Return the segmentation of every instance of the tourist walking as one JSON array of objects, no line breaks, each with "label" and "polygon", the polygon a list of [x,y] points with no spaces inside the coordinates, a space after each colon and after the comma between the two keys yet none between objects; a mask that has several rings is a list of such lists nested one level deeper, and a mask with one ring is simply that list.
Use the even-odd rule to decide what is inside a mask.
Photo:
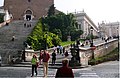
[{"label": "tourist walking", "polygon": [[35,76],[34,75],[34,70],[35,72],[37,77],[37,64],[38,66],[37,61],[37,56],[35,55],[34,54],[32,60],[31,58],[32,69],[32,73],[31,77]]},{"label": "tourist walking", "polygon": [[56,57],[55,49],[52,54],[52,65],[55,65]]},{"label": "tourist walking", "polygon": [[48,71],[48,64],[50,57],[50,53],[49,55],[48,51],[44,50],[44,53],[42,54],[43,62],[43,69],[44,77],[47,77]]},{"label": "tourist walking", "polygon": [[69,63],[68,59],[64,59],[63,61],[62,59],[62,67],[61,67],[57,70],[55,78],[74,78],[74,75],[72,69],[67,65],[69,64],[68,61]]}]

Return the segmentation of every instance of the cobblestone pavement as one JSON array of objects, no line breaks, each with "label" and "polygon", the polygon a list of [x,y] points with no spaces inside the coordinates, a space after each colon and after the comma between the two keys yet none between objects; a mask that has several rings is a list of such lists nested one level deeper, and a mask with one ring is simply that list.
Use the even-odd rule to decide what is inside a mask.
[{"label": "cobblestone pavement", "polygon": [[78,69],[74,70],[75,76],[75,77],[86,78],[119,78],[119,62],[117,61],[110,61],[112,62],[108,62],[94,66],[86,68],[80,69]]},{"label": "cobblestone pavement", "polygon": [[[108,62],[100,64],[95,66],[91,66],[87,68],[77,69],[73,69],[74,74],[75,78],[119,78],[119,62],[117,61],[110,61],[112,62]],[[0,78],[30,78],[31,72],[31,68],[29,67],[0,67]],[[53,69],[49,68],[48,71],[48,78],[55,78],[55,76],[57,69]],[[38,76],[32,77],[35,78],[43,78],[43,70],[42,68],[38,68]]]}]

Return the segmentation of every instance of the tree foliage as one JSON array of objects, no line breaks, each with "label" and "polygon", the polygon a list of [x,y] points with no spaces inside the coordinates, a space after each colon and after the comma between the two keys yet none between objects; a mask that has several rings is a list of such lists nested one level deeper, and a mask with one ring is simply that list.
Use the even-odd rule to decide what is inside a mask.
[{"label": "tree foliage", "polygon": [[67,36],[71,36],[72,40],[74,40],[78,39],[83,32],[82,30],[78,29],[77,28],[78,25],[73,14],[69,13],[71,14],[67,14],[67,15],[61,12],[57,14],[55,14],[55,9],[54,5],[51,5],[48,11],[48,15],[49,16],[40,18],[37,24],[34,28],[30,35],[29,35],[27,39],[27,43],[35,50],[45,49],[46,46],[49,47],[60,45],[61,40],[64,41],[68,40],[67,39]]},{"label": "tree foliage", "polygon": [[50,30],[49,31],[54,33],[57,34],[59,33],[59,37],[64,41],[68,40],[67,39],[67,36],[71,35],[69,36],[71,36],[75,35],[73,39],[74,41],[77,37],[78,39],[78,35],[76,35],[76,32],[80,32],[78,33],[80,37],[81,33],[82,35],[82,31],[79,30],[81,29],[77,30],[76,29],[78,24],[77,23],[73,14],[69,13],[71,14],[67,14],[67,15],[61,12],[59,13],[58,14],[47,17],[44,18],[44,20],[43,24],[45,24],[49,27],[46,27]]},{"label": "tree foliage", "polygon": [[55,9],[54,4],[52,4],[49,9],[48,12],[48,17],[54,15],[55,13]]},{"label": "tree foliage", "polygon": [[0,14],[0,23],[4,22],[4,14]]},{"label": "tree foliage", "polygon": [[58,36],[45,30],[46,29],[42,27],[44,27],[44,25],[42,25],[42,18],[41,18],[36,25],[30,35],[29,35],[27,39],[27,43],[32,47],[32,49],[36,50],[45,49],[46,47],[46,43],[47,45],[48,49],[49,48],[53,46],[59,45],[61,41]]}]

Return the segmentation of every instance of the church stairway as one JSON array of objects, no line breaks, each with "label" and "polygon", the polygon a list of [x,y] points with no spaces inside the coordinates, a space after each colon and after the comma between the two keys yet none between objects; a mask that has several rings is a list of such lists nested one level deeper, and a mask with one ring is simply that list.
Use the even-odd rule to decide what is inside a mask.
[{"label": "church stairway", "polygon": [[[23,42],[26,41],[27,36],[29,35],[37,22],[37,20],[29,21],[29,22],[27,21],[28,24],[30,24],[32,25],[28,27],[27,25],[25,28],[24,23],[26,22],[22,20],[18,20],[16,21],[12,21],[8,26],[4,26],[0,28],[0,54],[2,57],[2,63],[9,63],[10,59],[14,56],[14,57],[18,57],[18,54],[20,50],[21,52],[24,48]],[[12,37],[14,36],[15,37],[14,41],[12,41]]]}]

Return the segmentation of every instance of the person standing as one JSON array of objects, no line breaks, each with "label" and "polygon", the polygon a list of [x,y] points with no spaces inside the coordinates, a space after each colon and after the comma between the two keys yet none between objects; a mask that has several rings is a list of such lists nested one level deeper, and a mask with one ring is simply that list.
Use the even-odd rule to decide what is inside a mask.
[{"label": "person standing", "polygon": [[59,48],[60,50],[60,54],[62,54],[63,48],[60,44]]},{"label": "person standing", "polygon": [[48,71],[48,64],[50,57],[50,53],[49,55],[48,51],[44,50],[44,53],[42,54],[43,62],[43,69],[44,77],[47,77]]},{"label": "person standing", "polygon": [[52,65],[55,65],[56,57],[55,49],[52,54]]},{"label": "person standing", "polygon": [[62,67],[59,68],[56,73],[55,78],[74,78],[74,75],[72,70],[68,65],[68,61],[69,60],[66,59],[62,60]]},{"label": "person standing", "polygon": [[37,59],[36,55],[33,55],[33,58],[31,59],[32,69],[32,73],[31,77],[35,76],[34,75],[34,70],[36,74],[37,77]]},{"label": "person standing", "polygon": [[65,47],[63,47],[63,53],[62,56],[65,52]]},{"label": "person standing", "polygon": [[15,40],[15,36],[13,34],[12,39],[13,42]]},{"label": "person standing", "polygon": [[57,54],[59,54],[59,50],[60,50],[58,45],[57,48]]},{"label": "person standing", "polygon": [[24,23],[24,27],[26,27],[26,23]]}]

